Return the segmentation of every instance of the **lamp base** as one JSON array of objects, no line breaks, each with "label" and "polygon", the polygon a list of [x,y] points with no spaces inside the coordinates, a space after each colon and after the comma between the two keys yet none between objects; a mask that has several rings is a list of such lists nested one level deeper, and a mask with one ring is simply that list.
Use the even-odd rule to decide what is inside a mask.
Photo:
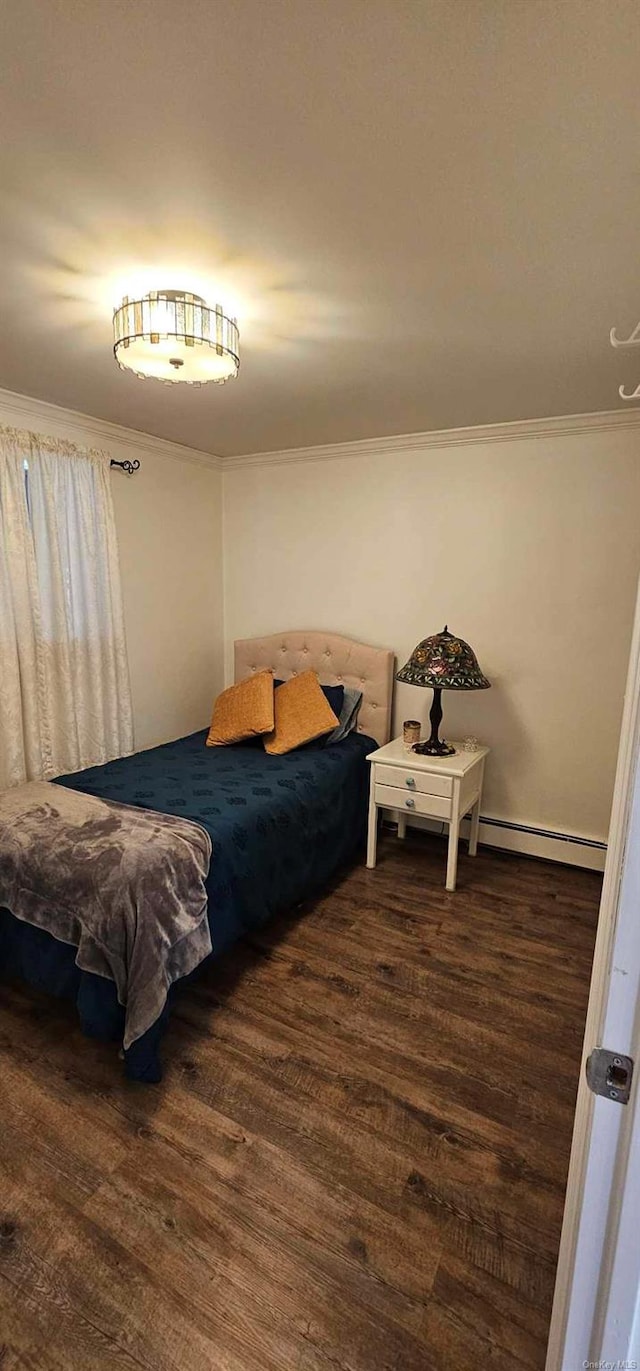
[{"label": "lamp base", "polygon": [[433,740],[429,739],[412,745],[412,750],[420,755],[441,756],[447,756],[454,755],[456,750],[453,746],[439,739]]},{"label": "lamp base", "polygon": [[431,734],[428,740],[414,744],[412,749],[420,755],[443,756],[449,756],[455,754],[455,748],[439,738],[439,727],[442,720],[441,688],[434,688],[432,706],[430,712]]}]

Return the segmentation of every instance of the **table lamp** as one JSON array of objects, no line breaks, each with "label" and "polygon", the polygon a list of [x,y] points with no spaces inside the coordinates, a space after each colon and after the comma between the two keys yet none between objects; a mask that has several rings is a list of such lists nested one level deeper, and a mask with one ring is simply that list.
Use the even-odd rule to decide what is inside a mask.
[{"label": "table lamp", "polygon": [[431,734],[428,740],[413,744],[413,750],[421,754],[435,756],[447,756],[455,753],[455,748],[439,738],[438,731],[442,718],[441,689],[460,690],[474,690],[490,688],[490,683],[482,673],[474,652],[464,640],[449,632],[446,625],[442,632],[426,638],[417,645],[406,664],[396,675],[396,680],[424,687],[432,687],[434,694],[430,712]]}]

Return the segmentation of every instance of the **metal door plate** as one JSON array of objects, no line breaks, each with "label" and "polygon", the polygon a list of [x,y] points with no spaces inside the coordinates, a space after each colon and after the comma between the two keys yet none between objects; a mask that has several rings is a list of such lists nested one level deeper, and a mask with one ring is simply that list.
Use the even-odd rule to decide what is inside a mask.
[{"label": "metal door plate", "polygon": [[623,1104],[628,1104],[634,1065],[633,1058],[599,1047],[592,1051],[586,1063],[586,1075],[588,1084],[593,1093]]}]

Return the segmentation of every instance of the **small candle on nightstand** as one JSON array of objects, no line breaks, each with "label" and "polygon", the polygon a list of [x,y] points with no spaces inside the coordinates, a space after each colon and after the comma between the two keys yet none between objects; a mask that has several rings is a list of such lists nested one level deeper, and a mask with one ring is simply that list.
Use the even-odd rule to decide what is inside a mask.
[{"label": "small candle on nightstand", "polygon": [[420,741],[421,726],[419,721],[411,720],[403,722],[403,742],[406,747],[410,747],[415,743]]}]

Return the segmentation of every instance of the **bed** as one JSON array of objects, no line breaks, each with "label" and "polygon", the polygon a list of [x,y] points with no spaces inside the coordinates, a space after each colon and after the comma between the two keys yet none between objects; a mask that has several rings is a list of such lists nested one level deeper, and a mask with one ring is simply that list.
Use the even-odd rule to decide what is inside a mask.
[{"label": "bed", "polygon": [[[212,840],[212,858],[206,883],[208,917],[214,958],[275,914],[316,896],[359,849],[365,834],[368,784],[367,754],[389,738],[394,657],[389,650],[374,648],[335,634],[298,631],[235,642],[234,681],[268,667],[282,680],[309,669],[316,670],[322,683],[353,685],[364,693],[357,729],[334,747],[319,742],[282,756],[268,756],[259,740],[222,748],[205,748],[206,729],[181,739],[59,779],[57,783],[80,792],[193,820],[207,830]],[[74,1000],[84,1033],[105,1040],[122,1042],[123,1014],[113,981],[77,968],[74,947],[0,908],[0,977],[18,978],[39,989]],[[157,1022],[124,1053],[125,1072],[130,1079],[151,1082],[161,1080],[160,1041],[168,1020],[175,985]]]}]

